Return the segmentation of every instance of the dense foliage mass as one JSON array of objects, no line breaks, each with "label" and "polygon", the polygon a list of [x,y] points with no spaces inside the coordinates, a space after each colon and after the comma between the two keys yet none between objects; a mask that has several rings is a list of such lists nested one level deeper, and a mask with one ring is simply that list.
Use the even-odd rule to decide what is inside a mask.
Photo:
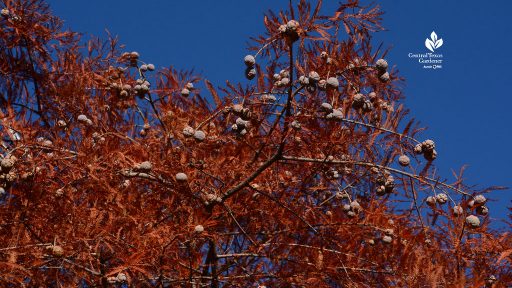
[{"label": "dense foliage mass", "polygon": [[247,84],[228,83],[220,89],[200,77],[171,68],[157,70],[136,52],[126,52],[116,39],[82,41],[79,34],[63,30],[61,21],[49,13],[47,4],[38,0],[4,0],[0,20],[0,165],[0,282],[2,287],[101,287],[129,285],[139,287],[504,287],[512,284],[512,241],[507,233],[490,229],[486,198],[491,190],[475,191],[458,179],[452,184],[436,175],[433,164],[437,156],[434,141],[416,135],[420,130],[401,103],[403,96],[397,86],[402,81],[393,65],[384,60],[386,52],[372,46],[371,35],[380,29],[381,11],[375,6],[361,7],[357,0],[342,4],[329,16],[319,15],[320,3],[310,6],[305,0],[278,14],[270,12],[263,18],[267,34],[254,38],[245,59]]}]

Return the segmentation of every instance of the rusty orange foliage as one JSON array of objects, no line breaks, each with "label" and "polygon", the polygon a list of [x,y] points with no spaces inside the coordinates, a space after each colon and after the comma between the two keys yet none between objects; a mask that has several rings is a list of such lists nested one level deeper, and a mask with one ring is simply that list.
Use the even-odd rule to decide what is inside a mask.
[{"label": "rusty orange foliage", "polygon": [[172,67],[154,72],[138,53],[126,52],[115,38],[82,42],[78,34],[62,30],[62,21],[48,12],[47,4],[38,0],[5,0],[0,21],[0,132],[1,136],[0,205],[0,282],[2,287],[105,287],[126,284],[136,287],[477,287],[504,287],[512,283],[511,259],[512,243],[508,233],[490,229],[483,195],[496,188],[477,192],[458,180],[452,184],[435,174],[433,163],[436,155],[434,142],[415,138],[421,130],[401,103],[403,96],[397,86],[402,80],[394,67],[380,60],[387,52],[372,47],[371,34],[380,29],[381,12],[377,6],[364,7],[352,0],[326,16],[319,14],[321,2],[312,6],[304,0],[280,13],[269,12],[264,19],[267,34],[253,38],[250,50],[256,60],[247,59],[249,78],[256,78],[247,86],[231,83],[219,88],[201,77]]}]

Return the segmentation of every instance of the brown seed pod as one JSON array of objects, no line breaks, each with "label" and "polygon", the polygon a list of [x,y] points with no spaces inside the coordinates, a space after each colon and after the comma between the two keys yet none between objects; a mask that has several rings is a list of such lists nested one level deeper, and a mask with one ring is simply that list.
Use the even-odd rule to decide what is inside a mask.
[{"label": "brown seed pod", "polygon": [[238,117],[235,122],[236,126],[237,124],[237,129],[241,129],[245,128],[249,126],[249,121],[244,120],[240,117]]},{"label": "brown seed pod", "polygon": [[53,256],[58,257],[62,257],[64,254],[64,250],[61,246],[57,245],[53,245],[52,247],[51,245],[51,251]]},{"label": "brown seed pod", "polygon": [[425,201],[426,201],[427,204],[432,207],[436,205],[437,200],[436,198],[432,196],[428,196]]},{"label": "brown seed pod", "polygon": [[394,177],[391,175],[387,176],[387,177],[385,181],[385,184],[383,185],[388,186],[394,186]]},{"label": "brown seed pod", "polygon": [[120,90],[119,96],[123,98],[124,98],[128,97],[129,93],[127,92],[129,91],[123,90],[121,92]]},{"label": "brown seed pod", "polygon": [[194,232],[196,233],[200,233],[204,232],[205,229],[204,228],[202,225],[196,225],[194,228]]},{"label": "brown seed pod", "polygon": [[190,94],[190,90],[186,88],[183,88],[181,91],[181,95],[184,97],[188,97]]},{"label": "brown seed pod", "polygon": [[424,155],[424,158],[428,161],[432,161],[436,159],[437,157],[437,151],[435,150],[431,150],[433,151],[425,151],[423,155]]},{"label": "brown seed pod", "polygon": [[121,272],[122,273],[119,273],[116,277],[116,282],[121,283],[125,282],[127,281],[127,277],[126,274]]},{"label": "brown seed pod", "polygon": [[312,83],[317,83],[320,79],[320,78],[319,74],[315,71],[310,71],[308,75],[309,79],[309,82]]},{"label": "brown seed pod", "polygon": [[386,235],[382,237],[382,242],[386,244],[388,244],[392,243],[393,240],[391,236],[387,235]]},{"label": "brown seed pod", "polygon": [[351,206],[352,211],[358,212],[362,210],[362,208],[360,204],[355,200],[350,203],[350,208]]},{"label": "brown seed pod", "polygon": [[185,173],[181,172],[175,175],[175,179],[180,182],[184,182],[188,181],[188,177]]},{"label": "brown seed pod", "polygon": [[328,88],[335,89],[337,89],[339,86],[339,82],[337,78],[335,77],[330,77],[326,80]]},{"label": "brown seed pod", "polygon": [[232,107],[232,109],[233,113],[238,114],[240,114],[244,108],[243,107],[241,104],[234,104]]},{"label": "brown seed pod", "polygon": [[240,117],[245,120],[248,121],[249,121],[252,116],[252,114],[249,108],[243,108],[240,114]]},{"label": "brown seed pod", "polygon": [[390,80],[390,76],[388,72],[386,72],[384,73],[379,76],[379,80],[382,82],[388,82]]},{"label": "brown seed pod", "polygon": [[200,142],[205,140],[206,136],[205,132],[204,132],[200,130],[196,130],[194,134],[194,138],[198,141]]},{"label": "brown seed pod", "polygon": [[358,109],[362,108],[365,102],[365,97],[362,93],[358,93],[354,95],[353,99],[352,106],[354,109]]},{"label": "brown seed pod", "polygon": [[130,58],[133,60],[137,60],[140,56],[138,52],[134,51],[130,53]]},{"label": "brown seed pod", "polygon": [[373,105],[371,101],[369,100],[365,100],[362,106],[362,111],[365,113],[371,112],[373,109]]},{"label": "brown seed pod", "polygon": [[266,102],[273,103],[278,100],[276,98],[274,95],[267,94],[264,94],[261,96],[261,100]]},{"label": "brown seed pod", "polygon": [[433,140],[427,139],[429,140],[426,140],[421,143],[422,145],[422,150],[425,152],[430,152],[434,150],[435,148],[435,142]]},{"label": "brown seed pod", "polygon": [[464,211],[462,207],[458,205],[457,205],[452,208],[452,212],[454,216],[458,216],[462,215]]},{"label": "brown seed pod", "polygon": [[444,204],[448,201],[448,197],[447,194],[443,193],[440,193],[436,195],[436,201],[440,204]]},{"label": "brown seed pod", "polygon": [[138,164],[134,167],[134,170],[140,172],[149,172],[151,171],[153,167],[151,162],[149,161],[145,161]]},{"label": "brown seed pod", "polygon": [[77,118],[78,121],[81,122],[87,122],[87,120],[89,120],[87,116],[82,114],[80,114]]},{"label": "brown seed pod", "polygon": [[417,154],[421,154],[423,153],[422,144],[417,144],[414,148],[414,152]]},{"label": "brown seed pod", "polygon": [[386,71],[388,67],[388,64],[386,60],[384,59],[379,59],[376,61],[376,65],[375,67],[380,71]]},{"label": "brown seed pod", "polygon": [[476,228],[480,226],[480,221],[478,217],[473,215],[470,215],[466,217],[466,224],[469,224],[467,225],[473,228]]},{"label": "brown seed pod", "polygon": [[327,103],[322,103],[320,107],[320,111],[321,110],[325,112],[331,113],[333,110],[333,108],[331,104]]},{"label": "brown seed pod", "polygon": [[388,176],[384,184],[385,188],[385,192],[388,193],[392,193],[395,186],[394,179],[394,177],[390,175],[391,176]]},{"label": "brown seed pod", "polygon": [[318,89],[322,90],[320,91],[325,91],[327,87],[327,85],[326,80],[322,79],[318,82]]},{"label": "brown seed pod", "polygon": [[474,202],[476,205],[480,205],[485,203],[487,200],[484,195],[479,194],[474,197]]},{"label": "brown seed pod", "polygon": [[483,205],[482,206],[478,206],[476,209],[477,214],[484,216],[488,214],[489,212],[489,210],[487,206]]},{"label": "brown seed pod", "polygon": [[62,128],[67,126],[67,125],[66,121],[62,120],[58,120],[57,125],[57,126]]},{"label": "brown seed pod", "polygon": [[53,142],[49,140],[44,138],[45,137],[38,137],[36,140],[36,141],[41,144],[40,145],[45,147],[49,147],[53,145]]},{"label": "brown seed pod", "polygon": [[144,84],[143,84],[141,85],[140,86],[140,93],[144,94],[145,93],[149,92],[150,90],[149,86]]},{"label": "brown seed pod", "polygon": [[333,120],[339,120],[343,118],[343,114],[341,110],[339,109],[333,109],[333,111],[327,115],[326,114],[326,119]]},{"label": "brown seed pod", "polygon": [[296,31],[299,27],[300,26],[298,21],[294,20],[290,20],[286,25],[286,29],[289,31]]},{"label": "brown seed pod", "polygon": [[279,31],[285,36],[287,41],[292,43],[298,40],[299,36],[298,31],[299,27],[299,23],[295,20],[290,20],[285,26],[284,28],[282,27],[279,28]]},{"label": "brown seed pod", "polygon": [[[4,178],[7,183],[11,183],[17,180],[18,179],[18,175],[13,169],[12,171],[8,171],[10,172],[6,174],[5,173]],[[50,155],[49,153],[48,155]]]},{"label": "brown seed pod", "polygon": [[282,86],[287,86],[290,82],[289,78],[285,77],[283,78],[279,81],[277,82],[280,82]]},{"label": "brown seed pod", "polygon": [[335,198],[340,200],[343,199],[347,198],[348,196],[346,192],[338,191],[335,194]]},{"label": "brown seed pod", "polygon": [[10,13],[9,9],[5,8],[3,8],[0,13],[2,15],[0,16],[7,17],[11,14]]},{"label": "brown seed pod", "polygon": [[401,155],[398,160],[399,164],[404,167],[409,165],[410,163],[410,159],[409,157],[405,155]]},{"label": "brown seed pod", "polygon": [[254,66],[256,62],[255,57],[252,55],[246,55],[244,58],[244,62],[247,67],[254,67]]},{"label": "brown seed pod", "polygon": [[316,84],[312,83],[310,85],[306,86],[306,91],[310,93],[312,93],[316,92],[317,87]]},{"label": "brown seed pod", "polygon": [[309,85],[310,81],[309,83],[309,78],[303,75],[304,76],[300,76],[299,79],[298,78],[300,84],[303,85]]},{"label": "brown seed pod", "polygon": [[279,73],[280,79],[287,78],[291,77],[290,76],[290,74],[288,70],[284,69],[282,69]]},{"label": "brown seed pod", "polygon": [[497,281],[497,278],[493,275],[491,275],[487,277],[486,280],[486,286],[487,284],[489,288],[490,287]]},{"label": "brown seed pod", "polygon": [[386,191],[386,187],[383,185],[381,185],[376,188],[376,193],[378,196],[382,196],[387,194]]},{"label": "brown seed pod", "polygon": [[207,194],[205,197],[208,202],[212,202],[216,200],[215,199],[218,197],[214,194],[210,193],[211,194]]},{"label": "brown seed pod", "polygon": [[182,133],[186,138],[194,136],[195,132],[195,129],[189,126],[187,126],[183,129]]},{"label": "brown seed pod", "polygon": [[287,29],[287,26],[283,24],[284,25],[281,25],[279,26],[278,31],[283,34],[286,33]]},{"label": "brown seed pod", "polygon": [[115,277],[107,277],[107,281],[109,284],[113,284],[117,283],[117,278]]},{"label": "brown seed pod", "polygon": [[255,78],[256,74],[256,69],[252,68],[253,67],[248,67],[245,71],[245,75],[248,80],[251,80]]},{"label": "brown seed pod", "polygon": [[1,170],[6,172],[9,171],[10,171],[15,164],[17,159],[16,158],[16,157],[11,156],[7,156],[0,161],[0,165],[2,169]]},{"label": "brown seed pod", "polygon": [[386,181],[386,179],[385,175],[381,174],[380,174],[376,177],[375,182],[376,184],[381,185],[385,185]]},{"label": "brown seed pod", "polygon": [[339,174],[337,170],[330,170],[326,172],[326,177],[329,179],[337,179],[339,176]]}]

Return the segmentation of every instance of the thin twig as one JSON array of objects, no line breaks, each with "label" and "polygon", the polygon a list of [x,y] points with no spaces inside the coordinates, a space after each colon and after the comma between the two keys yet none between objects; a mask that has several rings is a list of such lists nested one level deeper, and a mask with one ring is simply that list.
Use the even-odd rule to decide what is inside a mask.
[{"label": "thin twig", "polygon": [[[445,187],[460,194],[471,196],[470,194],[450,185],[443,182],[439,182],[439,180],[428,177],[412,174],[404,171],[381,165],[369,162],[356,161],[344,160],[332,160],[326,161],[323,159],[319,159],[303,157],[299,157],[287,156],[284,155],[280,158],[283,160],[290,161],[307,162],[318,163],[341,164],[351,164],[355,165],[371,167],[375,167],[406,176],[417,180],[430,186],[434,185],[435,186],[440,185]],[[435,185],[430,183],[429,182],[435,183]]]}]

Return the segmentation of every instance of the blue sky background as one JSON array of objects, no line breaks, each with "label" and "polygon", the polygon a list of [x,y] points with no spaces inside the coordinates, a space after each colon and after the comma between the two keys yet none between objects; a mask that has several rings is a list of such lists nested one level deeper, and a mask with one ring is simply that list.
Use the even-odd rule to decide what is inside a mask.
[{"label": "blue sky background", "polygon": [[[493,185],[512,186],[512,112],[512,94],[509,87],[512,83],[512,23],[510,19],[512,1],[504,0],[492,1],[492,5],[478,0],[457,1],[435,0],[425,1],[390,0],[377,2],[385,12],[383,24],[387,31],[377,33],[374,45],[384,42],[384,46],[393,48],[386,58],[391,65],[395,65],[406,79],[404,90],[406,97],[405,103],[413,116],[429,129],[418,137],[435,139],[439,157],[436,163],[441,175],[453,180],[451,169],[457,170],[465,164],[469,166],[465,173],[466,183],[485,187]],[[128,51],[137,50],[141,55],[141,59],[162,68],[172,65],[180,69],[194,69],[216,85],[223,85],[227,79],[233,82],[245,82],[243,56],[247,54],[246,45],[250,36],[255,36],[263,32],[263,13],[270,8],[275,11],[287,6],[288,1],[265,0],[253,1],[227,0],[208,1],[204,0],[173,1],[95,0],[83,1],[49,0],[53,13],[65,20],[65,26],[88,35],[106,36],[105,29],[118,36]],[[444,40],[444,45],[435,52],[444,55],[443,68],[434,71],[422,68],[416,60],[409,59],[407,53],[428,53],[424,45],[425,40],[433,30]],[[512,190],[496,191],[487,198],[495,201],[489,202],[492,217],[504,219],[507,206],[512,206]],[[322,11],[334,11],[339,2],[326,0]]]}]

